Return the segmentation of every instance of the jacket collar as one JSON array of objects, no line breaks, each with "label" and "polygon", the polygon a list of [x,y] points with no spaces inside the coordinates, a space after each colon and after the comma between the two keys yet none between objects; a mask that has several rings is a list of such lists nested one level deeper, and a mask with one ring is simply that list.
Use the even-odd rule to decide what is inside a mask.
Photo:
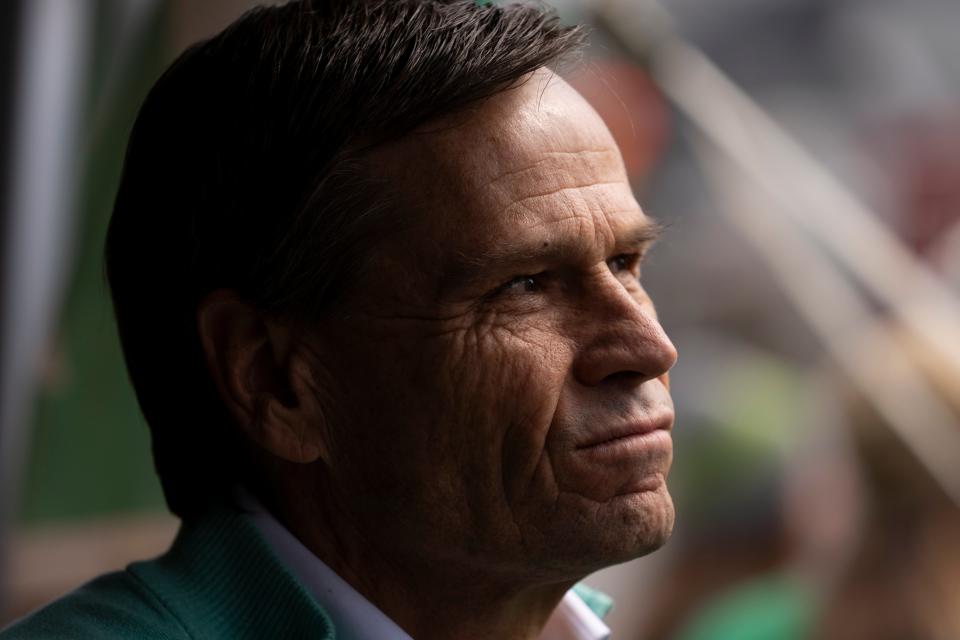
[{"label": "jacket collar", "polygon": [[194,522],[182,526],[170,550],[157,560],[132,564],[128,570],[150,586],[166,609],[178,619],[190,637],[199,639],[308,638],[312,640],[334,640],[333,626],[328,616],[278,560],[254,527],[236,507],[221,506]]}]

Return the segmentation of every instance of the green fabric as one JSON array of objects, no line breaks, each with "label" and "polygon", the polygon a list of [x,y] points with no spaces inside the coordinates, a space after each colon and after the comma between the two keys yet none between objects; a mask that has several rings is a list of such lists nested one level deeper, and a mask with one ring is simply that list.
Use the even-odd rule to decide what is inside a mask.
[{"label": "green fabric", "polygon": [[334,640],[333,627],[327,615],[278,561],[254,527],[240,512],[222,507],[192,526],[183,526],[170,551],[156,560],[134,563],[124,571],[109,574],[99,578],[0,632],[0,640],[64,639],[199,640],[274,638]]},{"label": "green fabric", "polygon": [[773,575],[746,583],[719,597],[694,614],[686,627],[676,636],[676,640],[803,640],[812,637],[812,623],[815,618],[817,609],[814,594],[804,584],[785,575]]},{"label": "green fabric", "polygon": [[593,612],[597,616],[602,619],[606,617],[609,612],[612,608],[614,603],[612,599],[606,594],[591,588],[584,584],[578,583],[572,588],[576,594]]},{"label": "green fabric", "polygon": [[[335,636],[331,620],[277,558],[251,522],[235,508],[221,507],[192,525],[182,527],[170,550],[155,560],[133,563],[126,570],[104,575],[21,620],[0,633],[0,640],[29,640],[53,638],[79,640],[108,639],[155,640],[237,640],[267,638],[333,640]],[[579,583],[573,590],[601,618],[613,606],[610,597]]]}]

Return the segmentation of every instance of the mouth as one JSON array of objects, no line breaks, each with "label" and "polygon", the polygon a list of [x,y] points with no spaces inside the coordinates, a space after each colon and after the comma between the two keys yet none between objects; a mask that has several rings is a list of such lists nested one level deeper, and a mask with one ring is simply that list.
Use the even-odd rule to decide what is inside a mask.
[{"label": "mouth", "polygon": [[664,491],[666,487],[666,479],[673,456],[673,445],[671,433],[674,418],[673,409],[659,409],[627,421],[601,423],[601,427],[594,429],[571,449],[566,449],[571,455],[565,459],[571,465],[567,468],[574,478],[578,478],[598,500],[607,500],[614,496],[632,496],[637,494]]},{"label": "mouth", "polygon": [[632,443],[640,444],[647,443],[652,446],[665,441],[670,442],[670,431],[674,418],[672,411],[654,416],[650,416],[606,430],[576,447],[578,451],[600,450],[613,448]]}]

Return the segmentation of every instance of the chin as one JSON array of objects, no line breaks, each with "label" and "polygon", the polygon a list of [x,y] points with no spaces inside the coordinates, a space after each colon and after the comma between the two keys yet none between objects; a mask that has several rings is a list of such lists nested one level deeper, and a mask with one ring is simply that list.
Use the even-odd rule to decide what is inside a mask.
[{"label": "chin", "polygon": [[[672,499],[665,484],[656,489],[617,496],[599,506],[594,503],[569,520],[567,529],[553,531],[555,544],[546,551],[551,554],[551,563],[559,570],[565,570],[577,579],[605,567],[630,561],[648,554],[662,547],[670,537],[674,522],[674,508]],[[559,519],[552,524],[560,525]]]},{"label": "chin", "polygon": [[672,533],[675,517],[673,501],[665,485],[661,485],[658,489],[616,497],[609,504],[611,513],[607,514],[608,526],[602,537],[611,555],[618,555],[619,559],[614,562],[625,562],[648,554],[662,547],[667,541]]}]

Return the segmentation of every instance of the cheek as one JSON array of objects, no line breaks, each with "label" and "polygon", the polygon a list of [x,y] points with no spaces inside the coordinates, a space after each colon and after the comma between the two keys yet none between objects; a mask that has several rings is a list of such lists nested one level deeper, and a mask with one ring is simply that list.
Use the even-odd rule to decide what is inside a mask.
[{"label": "cheek", "polygon": [[507,324],[479,323],[466,328],[418,341],[416,350],[397,354],[397,360],[412,365],[400,375],[409,385],[402,410],[418,422],[418,429],[430,436],[418,444],[421,452],[428,451],[434,468],[450,466],[461,476],[463,493],[489,493],[499,497],[512,495],[528,484],[542,458],[544,444],[571,360],[570,349],[549,332],[528,328],[523,331]]},{"label": "cheek", "polygon": [[527,502],[548,503],[555,499],[555,491],[545,491],[539,476],[546,463],[545,444],[568,369],[568,350],[558,341],[538,331],[519,332],[504,326],[492,325],[468,331],[448,352],[452,355],[438,370],[449,372],[450,386],[445,394],[447,401],[440,409],[440,419],[447,422],[449,431],[437,437],[450,439],[448,450],[460,483],[457,492],[470,507],[463,517],[469,549],[480,550],[518,548],[529,533],[521,515]]},{"label": "cheek", "polygon": [[478,454],[488,451],[506,455],[513,474],[523,457],[518,450],[541,449],[566,375],[568,356],[558,341],[542,331],[519,331],[509,326],[490,323],[474,326],[451,335],[426,351],[429,363],[413,374],[422,389],[435,389],[435,397],[430,402],[439,423],[447,424],[443,437],[470,444],[461,462],[466,463],[488,457]]},{"label": "cheek", "polygon": [[[572,349],[552,333],[529,326],[523,331],[504,324],[479,323],[464,327],[408,334],[399,339],[395,329],[381,340],[366,340],[351,351],[359,356],[350,381],[350,405],[363,414],[349,428],[343,460],[352,460],[349,483],[365,494],[364,501],[402,516],[401,511],[421,514],[421,535],[428,536],[431,527],[487,540],[508,538],[513,504],[526,499],[543,466],[545,442],[572,357]],[[469,546],[485,544],[476,538]]]}]

